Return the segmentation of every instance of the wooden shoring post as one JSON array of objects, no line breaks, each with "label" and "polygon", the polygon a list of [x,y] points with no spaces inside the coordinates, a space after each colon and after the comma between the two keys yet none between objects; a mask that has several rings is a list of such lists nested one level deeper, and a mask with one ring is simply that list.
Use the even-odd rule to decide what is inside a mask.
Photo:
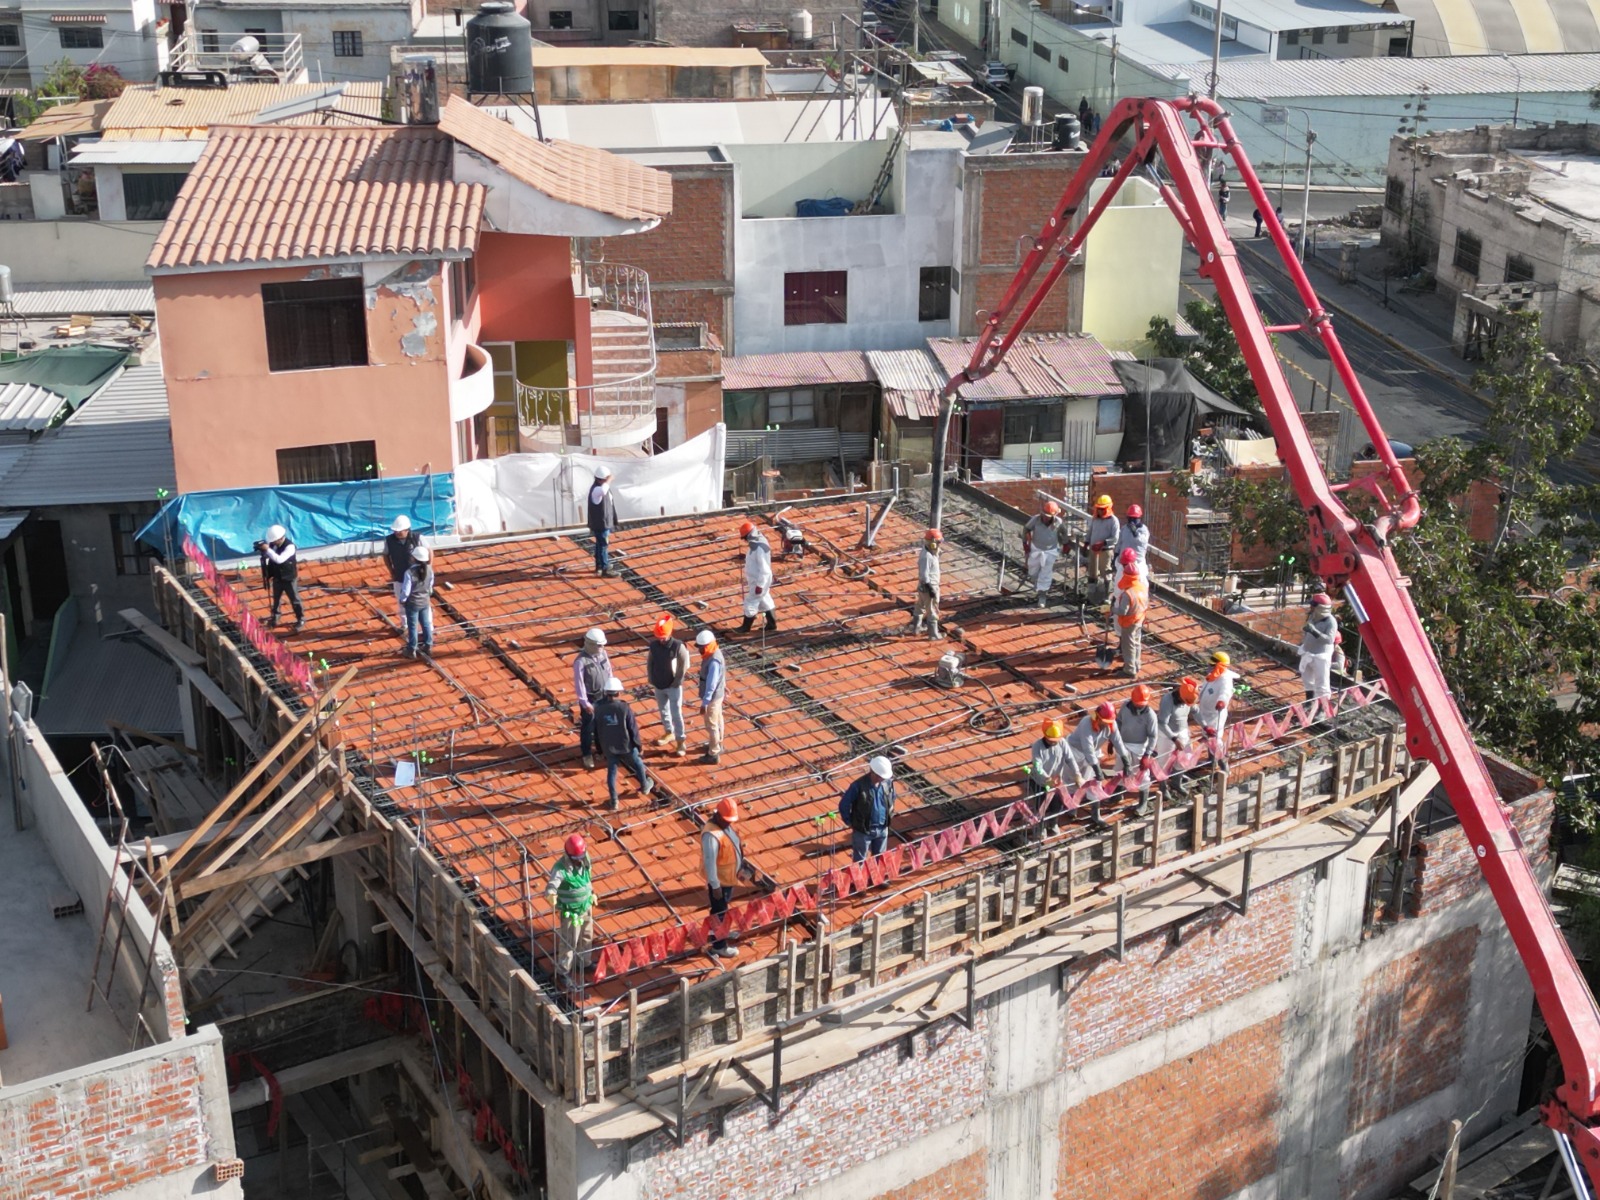
[{"label": "wooden shoring post", "polygon": [[597,1010],[592,1020],[595,1051],[595,1101],[603,1101],[605,1097],[604,1075],[605,1065],[605,1040],[601,1012]]},{"label": "wooden shoring post", "polygon": [[1122,851],[1122,830],[1123,822],[1119,820],[1112,826],[1110,844],[1109,880],[1113,882],[1117,881],[1120,875],[1120,859]]},{"label": "wooden shoring post", "polygon": [[975,915],[973,931],[973,939],[975,944],[981,944],[983,937],[983,926],[985,893],[983,872],[979,871],[974,878],[974,911]]},{"label": "wooden shoring post", "polygon": [[1262,827],[1266,779],[1266,773],[1263,769],[1257,776],[1257,783],[1254,795],[1251,823],[1252,830],[1258,830]]},{"label": "wooden shoring post", "polygon": [[920,958],[924,961],[930,960],[932,951],[931,898],[927,891],[923,890],[921,898],[920,937]]},{"label": "wooden shoring post", "polygon": [[879,977],[879,964],[881,956],[881,914],[876,912],[872,915],[871,922],[870,949],[871,955],[869,974],[869,986],[876,987]]},{"label": "wooden shoring post", "polygon": [[1236,901],[1229,901],[1229,906],[1236,910],[1240,915],[1247,915],[1251,891],[1251,879],[1253,863],[1254,846],[1246,848],[1244,855],[1240,895]]},{"label": "wooden shoring post", "polygon": [[1340,746],[1335,748],[1335,753],[1332,770],[1332,784],[1330,790],[1331,799],[1335,803],[1342,799],[1344,790],[1344,769],[1345,747]]},{"label": "wooden shoring post", "polygon": [[630,1086],[637,1086],[639,1079],[638,1031],[638,997],[637,988],[631,988],[628,994],[628,1076]]},{"label": "wooden shoring post", "polygon": [[686,1140],[687,1109],[689,1104],[688,1077],[686,1072],[679,1075],[678,1080],[678,1110],[674,1136],[678,1148],[683,1148]]},{"label": "wooden shoring post", "polygon": [[1019,858],[1014,863],[1014,874],[1012,892],[1012,903],[1009,927],[1015,930],[1021,922],[1023,886],[1025,870],[1025,865],[1023,860]]},{"label": "wooden shoring post", "polygon": [[976,956],[969,956],[965,962],[966,990],[964,1009],[954,1014],[957,1020],[969,1030],[975,1029],[976,1007],[976,975],[977,961]]},{"label": "wooden shoring post", "polygon": [[1153,818],[1150,826],[1151,832],[1150,853],[1149,864],[1152,868],[1159,865],[1164,813],[1165,789],[1158,786],[1154,792],[1154,807]]},{"label": "wooden shoring post", "polygon": [[797,982],[796,977],[799,955],[797,942],[791,938],[787,939],[783,1014],[786,1022],[794,1019],[797,1004]]},{"label": "wooden shoring post", "polygon": [[1049,913],[1053,900],[1056,866],[1058,860],[1059,850],[1047,849],[1045,860],[1044,875],[1040,892],[1040,899],[1037,909],[1036,916],[1042,916]]},{"label": "wooden shoring post", "polygon": [[1197,852],[1203,849],[1205,844],[1204,832],[1206,785],[1195,790],[1191,804],[1191,852]]},{"label": "wooden shoring post", "polygon": [[1307,758],[1304,752],[1301,753],[1297,767],[1290,813],[1292,817],[1298,819],[1300,815]]},{"label": "wooden shoring post", "polygon": [[569,1062],[569,1076],[574,1102],[580,1107],[587,1102],[585,1060],[583,1049],[583,1033],[581,1019],[572,1019],[567,1024],[567,1050]]},{"label": "wooden shoring post", "polygon": [[1120,963],[1125,960],[1126,926],[1126,892],[1118,894],[1116,902],[1116,920],[1117,924],[1115,949],[1112,953],[1115,960]]},{"label": "wooden shoring post", "polygon": [[680,977],[679,998],[680,1050],[680,1062],[689,1059],[690,1018],[690,986],[687,977]]},{"label": "wooden shoring post", "polygon": [[736,967],[728,976],[728,995],[725,1005],[733,1022],[735,1042],[742,1042],[744,1038],[744,1027],[740,994],[741,968]]},{"label": "wooden shoring post", "polygon": [[1067,888],[1066,903],[1069,908],[1076,902],[1076,870],[1077,842],[1069,844],[1067,848]]}]

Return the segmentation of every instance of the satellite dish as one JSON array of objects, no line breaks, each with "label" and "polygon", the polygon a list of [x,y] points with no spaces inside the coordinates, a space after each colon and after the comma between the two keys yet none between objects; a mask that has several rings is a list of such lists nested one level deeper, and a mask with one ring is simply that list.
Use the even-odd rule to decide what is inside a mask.
[{"label": "satellite dish", "polygon": [[255,36],[246,35],[234,42],[229,49],[229,54],[234,57],[247,60],[259,54],[261,50],[260,42]]}]

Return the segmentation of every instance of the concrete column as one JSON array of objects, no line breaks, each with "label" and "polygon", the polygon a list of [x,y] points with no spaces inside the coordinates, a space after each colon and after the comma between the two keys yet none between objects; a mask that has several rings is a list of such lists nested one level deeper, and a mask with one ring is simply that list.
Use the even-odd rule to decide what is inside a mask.
[{"label": "concrete column", "polygon": [[642,1172],[630,1172],[629,1144],[620,1142],[597,1145],[573,1124],[564,1106],[552,1105],[545,1109],[545,1145],[549,1200],[639,1200],[643,1183]]},{"label": "concrete column", "polygon": [[375,907],[367,896],[364,886],[345,861],[336,859],[333,868],[335,899],[341,925],[336,954],[353,941],[360,961],[353,966],[358,975],[367,975],[383,965],[383,946],[380,935],[371,932],[380,919]]},{"label": "concrete column", "polygon": [[999,1197],[1053,1197],[1060,1151],[1061,1104],[1057,1089],[1064,1025],[1056,972],[1046,970],[1002,992],[986,1004],[988,1043],[987,1066],[988,1194]]}]

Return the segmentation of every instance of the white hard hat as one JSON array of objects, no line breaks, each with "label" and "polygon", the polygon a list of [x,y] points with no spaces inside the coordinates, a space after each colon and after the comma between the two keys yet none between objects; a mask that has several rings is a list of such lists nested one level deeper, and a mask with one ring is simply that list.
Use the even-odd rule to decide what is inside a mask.
[{"label": "white hard hat", "polygon": [[624,690],[622,682],[617,677],[613,676],[608,678],[604,686],[604,691],[608,694],[615,693],[619,693]]},{"label": "white hard hat", "polygon": [[425,545],[418,545],[412,552],[412,556],[415,561],[422,562],[428,562],[431,558],[431,550]]},{"label": "white hard hat", "polygon": [[887,757],[881,756],[875,756],[869,760],[868,766],[871,773],[881,779],[888,780],[892,778],[893,772],[892,765]]},{"label": "white hard hat", "polygon": [[698,646],[705,646],[715,642],[715,634],[709,629],[705,629],[696,634],[695,643]]},{"label": "white hard hat", "polygon": [[605,646],[607,643],[606,637],[602,629],[597,627],[589,630],[585,635],[585,641],[591,642],[599,646]]},{"label": "white hard hat", "polygon": [[395,533],[401,533],[408,532],[411,528],[411,521],[409,517],[403,514],[395,517],[391,525],[391,531]]},{"label": "white hard hat", "polygon": [[283,539],[287,536],[287,530],[281,525],[275,524],[270,526],[267,532],[267,541],[274,542]]},{"label": "white hard hat", "polygon": [[604,465],[599,465],[594,472],[594,477],[598,480],[606,480],[611,478],[613,473],[611,469]]}]

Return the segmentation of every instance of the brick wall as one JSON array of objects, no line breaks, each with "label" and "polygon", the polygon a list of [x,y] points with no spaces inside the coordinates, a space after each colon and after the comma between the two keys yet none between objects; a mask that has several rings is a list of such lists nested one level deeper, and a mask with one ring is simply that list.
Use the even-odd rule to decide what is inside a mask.
[{"label": "brick wall", "polygon": [[912,1183],[880,1194],[871,1200],[987,1200],[989,1193],[987,1173],[987,1152],[979,1151],[944,1167],[935,1173]]},{"label": "brick wall", "polygon": [[[1019,265],[1019,237],[1036,235],[1058,200],[1083,156],[1073,153],[970,156],[963,160],[964,215],[959,326],[961,334],[977,333],[977,311],[994,309]],[[1029,327],[1036,332],[1067,331],[1067,285],[1057,285]]]},{"label": "brick wall", "polygon": [[[0,1106],[0,1192],[9,1197],[49,1197],[53,1200],[88,1200],[172,1175],[195,1181],[215,1159],[233,1157],[219,1038],[214,1034],[150,1048],[89,1069],[20,1088]],[[238,1184],[229,1184],[215,1194],[238,1196]],[[213,1118],[207,1106],[220,1103],[220,1115]],[[224,1123],[220,1131],[210,1124],[213,1119]],[[173,1184],[186,1195],[191,1187]]]},{"label": "brick wall", "polygon": [[[1156,472],[1151,475],[1151,502],[1146,508],[1146,519],[1154,544],[1170,553],[1181,553],[1188,514],[1188,495],[1172,488],[1170,472]],[[1065,495],[1065,483],[1059,478],[1044,477],[1035,479],[973,482],[972,486],[1026,514],[1036,513],[1043,502],[1036,493],[1043,491],[1059,497]],[[1090,500],[1103,494],[1111,497],[1118,515],[1126,512],[1128,504],[1144,504],[1145,486],[1143,474],[1096,473],[1089,488]],[[1153,557],[1150,564],[1157,573],[1171,570],[1170,565]]]},{"label": "brick wall", "polygon": [[1404,1181],[1414,1178],[1438,1162],[1437,1156],[1447,1145],[1448,1123],[1441,1120],[1404,1137],[1397,1143],[1381,1145],[1377,1152],[1346,1166],[1341,1173],[1339,1195],[1350,1197],[1369,1194],[1369,1189],[1380,1195],[1388,1195]]},{"label": "brick wall", "polygon": [[1234,1034],[1202,1050],[1108,1090],[1071,1109],[1062,1119],[1057,1191],[1058,1200],[1079,1200],[1083,1197],[1160,1197],[1164,1200],[1219,1200],[1272,1173],[1276,1166],[1278,1090],[1284,1018],[1280,1015]]},{"label": "brick wall", "polygon": [[[1462,827],[1454,825],[1421,840],[1416,849],[1416,915],[1426,915],[1444,910],[1488,888]],[[1536,872],[1544,872],[1550,860],[1549,833],[1554,813],[1554,794],[1547,789],[1513,802],[1511,819],[1523,842],[1523,848]]]},{"label": "brick wall", "polygon": [[1220,907],[1185,928],[1182,942],[1175,948],[1165,932],[1152,933],[1129,946],[1123,963],[1102,954],[1073,969],[1069,977],[1064,1061],[1071,1066],[1084,1063],[1148,1036],[1177,1020],[1191,1018],[1283,977],[1291,968],[1300,883],[1297,876],[1261,889],[1252,896],[1248,916]]},{"label": "brick wall", "polygon": [[[1265,612],[1254,612],[1238,614],[1230,618],[1264,635],[1297,644],[1303,635],[1308,606],[1294,605],[1287,608]],[[1212,607],[1220,613],[1223,601],[1220,597],[1213,600]]]},{"label": "brick wall", "polygon": [[1347,1114],[1348,1130],[1354,1133],[1452,1084],[1458,1076],[1467,1023],[1472,964],[1479,936],[1477,927],[1466,927],[1386,964],[1364,980],[1356,1021],[1353,1072]]}]

